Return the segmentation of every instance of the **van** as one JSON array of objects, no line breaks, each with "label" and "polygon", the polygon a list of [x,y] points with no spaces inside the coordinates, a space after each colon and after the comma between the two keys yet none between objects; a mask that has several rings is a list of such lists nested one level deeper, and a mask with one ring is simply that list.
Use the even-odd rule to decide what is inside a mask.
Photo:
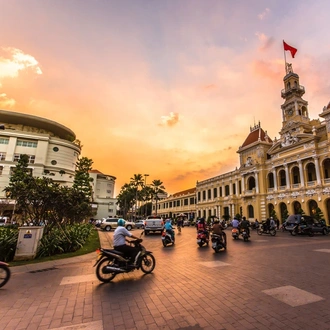
[{"label": "van", "polygon": [[145,225],[144,229],[145,235],[147,235],[151,232],[158,232],[162,233],[164,225],[164,222],[162,217],[158,216],[148,216],[145,220]]}]

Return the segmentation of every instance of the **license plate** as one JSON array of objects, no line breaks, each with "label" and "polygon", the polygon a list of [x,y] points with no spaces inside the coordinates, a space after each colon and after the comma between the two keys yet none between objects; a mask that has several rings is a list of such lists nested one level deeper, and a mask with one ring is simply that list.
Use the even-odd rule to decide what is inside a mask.
[{"label": "license plate", "polygon": [[212,246],[214,248],[216,248],[217,244],[218,243],[213,243]]},{"label": "license plate", "polygon": [[197,239],[197,243],[200,243],[201,241],[201,239]]},{"label": "license plate", "polygon": [[164,237],[163,235],[162,240],[165,240],[165,236]]}]

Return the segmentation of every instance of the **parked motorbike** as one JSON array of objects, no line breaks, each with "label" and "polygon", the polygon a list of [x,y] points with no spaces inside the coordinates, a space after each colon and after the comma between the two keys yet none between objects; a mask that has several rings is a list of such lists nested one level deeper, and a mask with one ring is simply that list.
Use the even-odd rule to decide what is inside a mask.
[{"label": "parked motorbike", "polygon": [[296,236],[297,234],[304,235],[309,235],[310,237],[314,236],[314,232],[313,232],[312,228],[304,225],[296,224],[290,232],[292,236]]},{"label": "parked motorbike", "polygon": [[239,235],[240,233],[238,228],[233,228],[232,231],[232,236],[235,240],[238,239],[239,239]]},{"label": "parked motorbike", "polygon": [[225,243],[222,235],[215,234],[211,234],[212,247],[217,254],[221,249],[225,249],[226,251],[226,243]]},{"label": "parked motorbike", "polygon": [[248,231],[244,228],[241,230],[241,234],[244,241],[247,242],[249,239],[249,235]]},{"label": "parked motorbike", "polygon": [[111,281],[117,274],[130,272],[136,269],[141,269],[145,274],[149,274],[154,270],[156,261],[151,251],[147,251],[141,243],[143,239],[130,240],[130,243],[140,250],[137,259],[136,265],[133,265],[131,261],[121,252],[114,249],[104,249],[102,248],[98,250],[99,255],[94,267],[96,266],[96,275],[99,280],[106,283]]},{"label": "parked motorbike", "polygon": [[276,228],[274,227],[269,228],[269,229],[262,225],[257,229],[257,231],[258,235],[267,234],[272,235],[270,236],[275,236],[276,234]]},{"label": "parked motorbike", "polygon": [[7,263],[3,262],[0,261],[0,287],[2,287],[9,281],[11,274],[11,270],[10,272],[9,265]]},{"label": "parked motorbike", "polygon": [[208,247],[209,243],[209,238],[208,234],[204,231],[198,231],[197,236],[197,245],[198,243],[199,247],[202,247],[205,243]]},{"label": "parked motorbike", "polygon": [[174,229],[173,232],[173,237],[172,239],[172,235],[169,233],[164,229],[162,232],[162,242],[164,247],[165,247],[170,244],[174,245],[175,243],[175,238]]}]

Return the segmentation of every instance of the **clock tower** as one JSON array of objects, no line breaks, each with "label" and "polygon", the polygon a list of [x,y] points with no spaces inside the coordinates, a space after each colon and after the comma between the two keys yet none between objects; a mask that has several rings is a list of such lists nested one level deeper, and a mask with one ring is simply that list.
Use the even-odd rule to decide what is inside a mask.
[{"label": "clock tower", "polygon": [[310,121],[308,110],[308,102],[301,97],[305,94],[305,88],[299,84],[299,76],[293,72],[292,68],[292,64],[286,62],[286,74],[284,78],[284,88],[281,92],[281,97],[285,100],[281,107],[282,111],[282,129],[280,133],[282,136],[288,133],[288,131],[292,130],[293,126],[297,128],[301,126],[309,125]]}]

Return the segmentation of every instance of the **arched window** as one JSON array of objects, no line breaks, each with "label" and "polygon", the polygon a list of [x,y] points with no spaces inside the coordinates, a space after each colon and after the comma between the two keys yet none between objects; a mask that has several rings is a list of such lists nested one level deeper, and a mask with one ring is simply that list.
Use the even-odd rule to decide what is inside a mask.
[{"label": "arched window", "polygon": [[248,217],[250,218],[254,218],[254,209],[252,205],[249,205],[248,208]]}]

